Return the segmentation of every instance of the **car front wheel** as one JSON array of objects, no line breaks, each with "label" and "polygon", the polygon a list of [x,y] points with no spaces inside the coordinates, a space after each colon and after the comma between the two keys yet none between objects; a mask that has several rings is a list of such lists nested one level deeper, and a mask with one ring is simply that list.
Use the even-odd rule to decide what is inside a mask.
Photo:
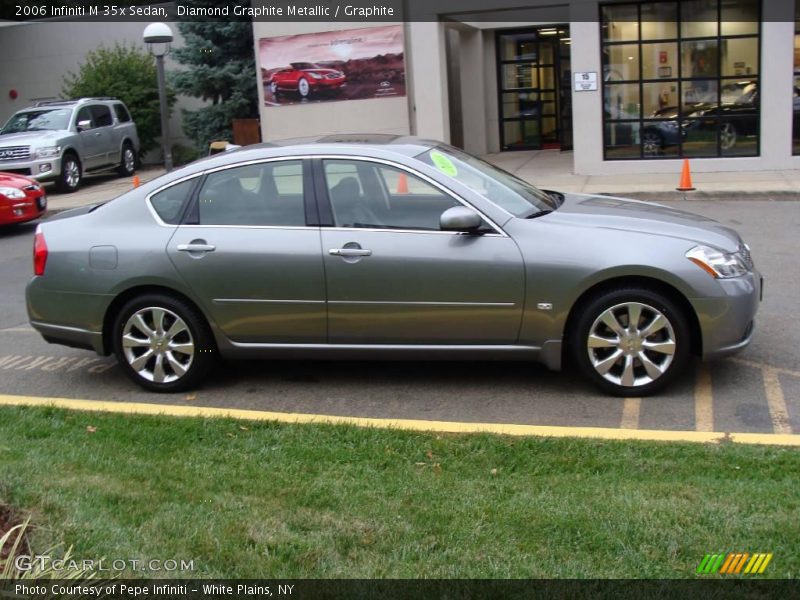
[{"label": "car front wheel", "polygon": [[629,397],[650,395],[668,385],[686,366],[690,354],[689,331],[686,318],[678,307],[662,294],[644,288],[626,288],[598,294],[583,306],[570,340],[574,358],[581,371],[602,390],[613,395]]},{"label": "car front wheel", "polygon": [[158,392],[178,392],[197,386],[208,372],[214,361],[216,352],[212,337],[202,316],[181,300],[160,294],[147,294],[131,300],[118,312],[113,331],[115,355],[123,370],[135,382],[148,390]]},{"label": "car front wheel", "polygon": [[81,181],[81,168],[80,163],[75,155],[71,153],[68,153],[63,156],[61,172],[56,182],[56,186],[59,191],[69,193],[77,190]]},{"label": "car front wheel", "polygon": [[298,92],[300,96],[305,98],[310,95],[310,86],[308,82],[305,78],[301,78],[298,82]]}]

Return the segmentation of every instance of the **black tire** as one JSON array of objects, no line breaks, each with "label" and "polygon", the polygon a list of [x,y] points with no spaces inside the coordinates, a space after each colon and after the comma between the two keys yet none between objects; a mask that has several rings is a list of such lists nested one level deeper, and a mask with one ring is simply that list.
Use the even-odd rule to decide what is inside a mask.
[{"label": "black tire", "polygon": [[644,156],[658,156],[662,155],[664,146],[663,139],[660,133],[652,129],[646,129],[642,135],[642,144]]},{"label": "black tire", "polygon": [[125,142],[122,148],[120,159],[120,164],[117,169],[120,176],[129,177],[135,173],[137,160],[134,148],[129,142]]},{"label": "black tire", "polygon": [[[641,287],[626,287],[599,293],[578,307],[578,317],[569,333],[568,343],[575,363],[584,376],[606,393],[622,397],[648,396],[668,386],[686,367],[691,353],[690,333],[686,316],[676,304],[660,293]],[[616,325],[621,325],[625,335],[617,335],[600,317],[609,311],[614,317]],[[659,313],[667,323],[648,334],[648,325],[655,324]],[[640,315],[635,328],[630,327],[631,316],[638,310]],[[597,347],[589,348],[589,333],[594,333],[593,343]],[[645,335],[630,335],[631,329],[635,329]],[[611,364],[604,375],[599,371]],[[615,338],[616,342],[603,345]],[[658,350],[653,350],[654,344],[658,344]],[[644,359],[651,363],[645,366]]]},{"label": "black tire", "polygon": [[81,164],[77,156],[72,152],[68,152],[64,154],[61,163],[61,172],[56,181],[56,188],[63,193],[70,193],[76,191],[79,187],[81,182],[82,176]]},{"label": "black tire", "polygon": [[[114,352],[123,371],[136,383],[148,390],[163,393],[181,392],[198,386],[214,365],[217,353],[213,337],[204,318],[192,307],[183,301],[165,294],[153,293],[133,298],[124,305],[115,318],[112,331]],[[154,313],[147,313],[151,311],[163,311],[160,332]],[[128,339],[135,343],[127,348],[123,345],[123,336],[127,334]],[[144,321],[143,325],[134,324],[134,316],[138,313]],[[162,367],[159,373],[157,363],[159,354]],[[155,336],[151,337],[143,330],[148,329]],[[185,369],[183,374],[173,364]],[[179,319],[185,330],[176,325]],[[190,343],[192,347],[191,357],[188,351]],[[176,335],[170,336],[170,331],[177,331]]]}]

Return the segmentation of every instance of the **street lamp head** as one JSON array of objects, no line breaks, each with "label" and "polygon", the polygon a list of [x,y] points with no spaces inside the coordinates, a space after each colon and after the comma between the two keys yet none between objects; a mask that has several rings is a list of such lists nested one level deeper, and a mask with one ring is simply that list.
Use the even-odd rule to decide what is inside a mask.
[{"label": "street lamp head", "polygon": [[157,56],[162,56],[169,53],[170,44],[173,40],[173,34],[170,28],[167,24],[158,22],[159,23],[152,23],[146,27],[143,33],[143,40],[148,46],[151,53]]}]

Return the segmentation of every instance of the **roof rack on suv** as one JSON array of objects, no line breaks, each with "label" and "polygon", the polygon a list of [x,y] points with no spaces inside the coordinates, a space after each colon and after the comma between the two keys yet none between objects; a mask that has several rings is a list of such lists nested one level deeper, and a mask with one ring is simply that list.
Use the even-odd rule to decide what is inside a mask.
[{"label": "roof rack on suv", "polygon": [[38,101],[34,102],[34,107],[65,104],[71,104],[89,101],[115,101],[119,99],[115,97],[104,96],[102,97],[85,97],[74,99],[62,99]]}]

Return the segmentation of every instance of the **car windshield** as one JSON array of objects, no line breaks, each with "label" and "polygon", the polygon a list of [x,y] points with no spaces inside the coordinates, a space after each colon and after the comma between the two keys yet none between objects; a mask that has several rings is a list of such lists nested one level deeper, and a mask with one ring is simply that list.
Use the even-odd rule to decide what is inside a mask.
[{"label": "car windshield", "polygon": [[63,130],[68,129],[69,125],[70,109],[47,109],[19,112],[12,116],[3,128],[1,132],[2,134],[42,130]]},{"label": "car windshield", "polygon": [[416,156],[419,160],[436,168],[441,172],[481,195],[518,218],[528,218],[555,210],[559,204],[555,198],[518,177],[480,159],[450,146],[442,145]]},{"label": "car windshield", "polygon": [[298,70],[310,69],[314,69],[319,68],[317,64],[306,62],[296,62],[291,64],[292,67]]}]

